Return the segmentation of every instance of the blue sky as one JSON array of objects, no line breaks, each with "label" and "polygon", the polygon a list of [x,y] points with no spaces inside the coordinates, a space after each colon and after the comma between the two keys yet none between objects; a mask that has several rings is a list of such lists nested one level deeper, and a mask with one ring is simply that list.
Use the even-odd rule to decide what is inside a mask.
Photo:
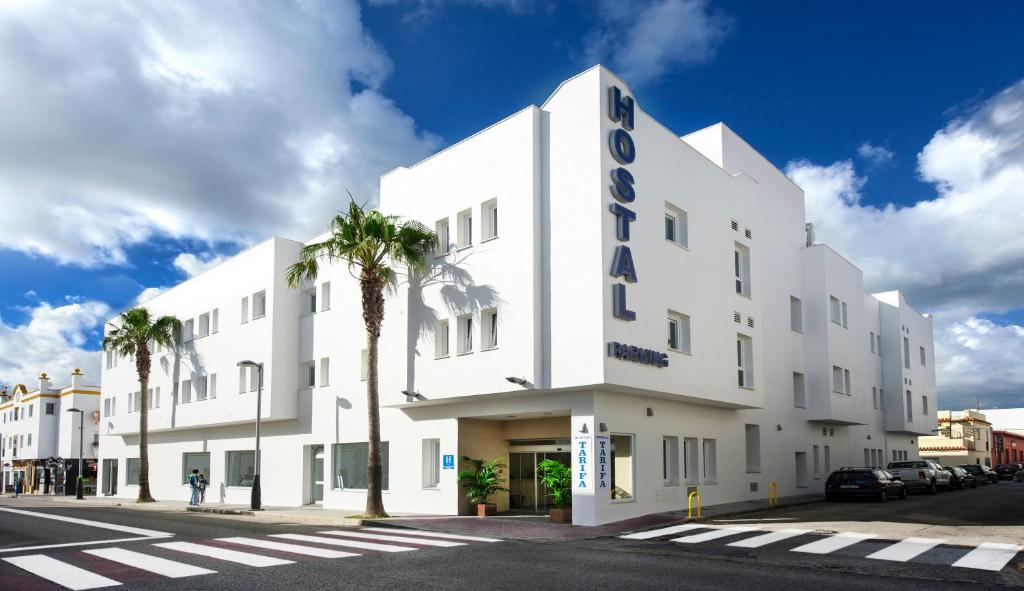
[{"label": "blue sky", "polygon": [[[0,382],[25,381],[42,370],[63,374],[56,364],[93,363],[103,317],[134,303],[143,291],[164,288],[272,233],[304,240],[321,228],[347,188],[372,200],[380,173],[417,160],[549,95],[559,82],[599,61],[628,79],[642,108],[680,134],[723,120],[804,187],[819,236],[862,266],[870,289],[905,288],[915,307],[935,314],[941,407],[957,407],[979,394],[1001,406],[1024,406],[1024,370],[1001,370],[1024,354],[1024,247],[1019,236],[1024,196],[1010,181],[1024,177],[1024,37],[1019,34],[1022,4],[907,3],[723,2],[692,0],[608,0],[552,2],[524,0],[351,0],[297,5],[286,2],[255,8],[242,4],[84,2],[69,15],[58,2],[0,6],[0,83],[13,90],[0,117],[0,204],[10,217],[7,235],[0,243]],[[935,234],[953,224],[964,247],[954,249]]]}]

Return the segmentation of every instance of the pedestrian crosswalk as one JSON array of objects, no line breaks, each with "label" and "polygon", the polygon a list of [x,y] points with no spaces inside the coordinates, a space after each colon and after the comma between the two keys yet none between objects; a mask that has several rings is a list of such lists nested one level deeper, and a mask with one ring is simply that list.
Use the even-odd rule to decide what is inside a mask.
[{"label": "pedestrian crosswalk", "polygon": [[410,552],[425,549],[447,549],[479,543],[501,542],[501,539],[439,532],[388,528],[367,527],[354,529],[320,531],[313,534],[274,534],[258,537],[229,537],[195,541],[163,541],[146,544],[133,544],[130,549],[119,546],[60,552],[55,556],[47,554],[31,554],[2,558],[0,566],[11,565],[26,574],[71,590],[97,589],[123,585],[126,571],[173,579],[216,574],[216,564],[263,568],[293,564],[301,560],[354,558],[375,552]]},{"label": "pedestrian crosswalk", "polygon": [[[928,553],[941,547],[952,551],[940,552],[941,556],[960,556],[955,561],[946,564],[951,567],[995,571],[1004,569],[1024,547],[1018,544],[993,542],[983,543],[971,548],[956,545],[955,540],[915,537],[898,540],[888,540],[876,534],[855,532],[816,532],[811,530],[794,528],[771,529],[767,527],[688,523],[618,536],[627,540],[669,541],[675,543],[692,545],[722,540],[729,547],[752,549],[763,548],[789,541],[792,546],[787,551],[813,555],[828,555],[869,542],[883,547],[862,557],[868,559],[903,563],[923,559]],[[934,557],[927,563],[934,564],[941,559]]]}]

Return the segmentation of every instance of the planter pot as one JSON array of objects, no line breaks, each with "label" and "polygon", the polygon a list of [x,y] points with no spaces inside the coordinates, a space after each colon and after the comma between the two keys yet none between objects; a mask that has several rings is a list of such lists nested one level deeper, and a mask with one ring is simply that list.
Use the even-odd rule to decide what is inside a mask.
[{"label": "planter pot", "polygon": [[572,522],[572,510],[570,506],[565,508],[553,508],[549,510],[549,518],[552,523],[561,523],[563,524]]},{"label": "planter pot", "polygon": [[487,516],[491,516],[496,515],[496,504],[482,504],[477,504],[477,516],[482,517]]}]

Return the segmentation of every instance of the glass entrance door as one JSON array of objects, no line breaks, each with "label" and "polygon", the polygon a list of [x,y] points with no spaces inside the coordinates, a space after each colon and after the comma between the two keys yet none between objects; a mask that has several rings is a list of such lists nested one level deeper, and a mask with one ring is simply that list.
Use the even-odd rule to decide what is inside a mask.
[{"label": "glass entrance door", "polygon": [[311,466],[310,470],[311,484],[311,502],[320,504],[323,500],[324,455],[324,446],[313,446],[311,449]]},{"label": "glass entrance door", "polygon": [[545,459],[554,459],[566,465],[570,465],[571,460],[569,452],[541,451],[534,452],[510,452],[509,469],[510,510],[546,512],[551,504],[551,496],[548,490],[540,481],[537,475],[537,465]]},{"label": "glass entrance door", "polygon": [[[118,460],[114,459],[103,459],[103,493],[108,496],[114,496],[117,492],[118,468]],[[56,482],[55,474],[51,481]]]}]

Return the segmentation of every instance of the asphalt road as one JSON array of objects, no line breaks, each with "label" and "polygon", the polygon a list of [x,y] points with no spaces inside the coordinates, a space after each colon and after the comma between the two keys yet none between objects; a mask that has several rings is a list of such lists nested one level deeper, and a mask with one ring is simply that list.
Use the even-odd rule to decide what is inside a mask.
[{"label": "asphalt road", "polygon": [[[300,524],[279,524],[185,512],[160,512],[107,507],[69,507],[25,500],[0,499],[0,590],[16,589],[20,591],[73,588],[102,577],[132,589],[324,589],[565,589],[590,588],[651,589],[822,589],[949,589],[970,586],[1024,586],[1024,575],[1014,568],[1024,555],[1018,555],[997,572],[949,566],[972,550],[954,543],[937,545],[906,563],[874,560],[867,557],[898,542],[884,537],[884,525],[905,522],[969,526],[996,536],[1024,525],[1024,485],[1005,483],[997,486],[886,503],[823,503],[745,516],[726,522],[701,524],[711,527],[642,540],[603,538],[565,542],[529,542],[506,540],[496,543],[463,540],[461,545],[440,547],[403,541],[350,536],[352,532],[376,536],[382,533],[350,528],[348,536],[318,533],[339,528]],[[809,533],[757,548],[730,547],[731,542],[763,534],[759,531],[733,533],[702,543],[683,543],[670,540],[735,527],[763,528],[765,523],[797,528],[806,523],[843,520],[863,524],[881,523],[881,535],[822,556],[793,552],[794,548],[829,537],[827,533]],[[221,538],[242,538],[265,545],[287,543],[307,549],[349,552],[357,556],[323,558],[225,541]],[[245,553],[250,559],[276,563],[263,567],[225,561],[222,549]],[[398,552],[328,544],[325,539],[416,549]],[[112,548],[134,552],[124,564],[89,553]],[[147,569],[168,567],[134,562],[138,557],[170,560],[170,572],[157,573]],[[199,554],[159,544],[197,543]],[[44,576],[69,576],[67,587],[48,582]],[[456,542],[451,538],[420,536],[429,542]],[[317,536],[315,540],[283,538],[279,535]],[[15,563],[27,558],[28,571]],[[1019,536],[1010,540],[1024,546]],[[68,518],[98,523],[72,522]]]}]

